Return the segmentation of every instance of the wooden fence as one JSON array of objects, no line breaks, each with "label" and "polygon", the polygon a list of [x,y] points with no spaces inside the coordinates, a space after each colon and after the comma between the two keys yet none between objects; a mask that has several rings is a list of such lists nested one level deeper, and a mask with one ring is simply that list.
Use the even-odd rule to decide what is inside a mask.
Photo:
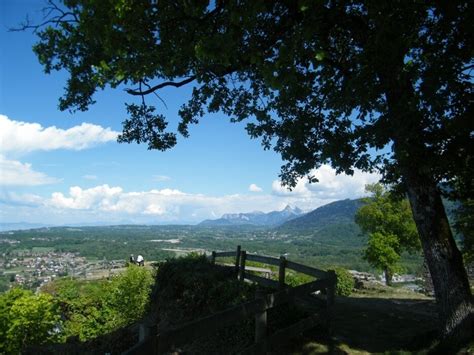
[{"label": "wooden fence", "polygon": [[[251,317],[255,317],[255,335],[254,344],[242,353],[261,353],[271,349],[321,322],[325,323],[331,333],[331,324],[337,279],[334,271],[325,271],[290,261],[283,257],[277,258],[252,254],[249,254],[238,246],[236,251],[217,252],[213,251],[210,257],[211,262],[215,263],[217,258],[224,257],[235,257],[234,268],[240,281],[246,280],[254,282],[266,287],[276,288],[276,292],[265,295],[258,292],[255,300],[240,304],[225,310],[178,326],[171,329],[159,330],[155,326],[140,325],[139,342],[123,354],[156,353],[160,354],[170,352],[185,344],[214,333],[220,329],[240,322]],[[279,305],[293,302],[297,299],[307,303],[315,299],[309,295],[317,291],[323,291],[326,295],[324,314],[318,313],[313,314],[309,317],[267,336],[267,311]],[[269,279],[246,272],[246,261],[253,261],[278,266],[278,281]],[[288,287],[285,283],[286,268],[317,278],[317,280],[294,287]]]}]

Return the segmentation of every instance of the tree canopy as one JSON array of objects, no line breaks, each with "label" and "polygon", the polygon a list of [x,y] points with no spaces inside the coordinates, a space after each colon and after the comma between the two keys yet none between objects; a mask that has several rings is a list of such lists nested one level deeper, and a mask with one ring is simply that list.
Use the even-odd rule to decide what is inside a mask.
[{"label": "tree canopy", "polygon": [[52,297],[46,294],[41,294],[35,295],[30,291],[23,290],[18,288],[13,288],[4,294],[0,295],[0,352],[7,354],[11,354],[20,353],[21,349],[28,345],[36,345],[59,340],[60,314],[57,303],[53,301]]},{"label": "tree canopy", "polygon": [[[253,116],[247,128],[251,137],[262,137],[266,149],[272,145],[288,163],[282,169],[284,181],[294,183],[296,178],[325,162],[330,162],[340,171],[351,173],[354,167],[366,170],[379,167],[392,180],[399,177],[394,166],[406,159],[417,159],[428,150],[431,158],[423,164],[439,179],[449,179],[467,161],[472,123],[469,117],[472,95],[471,74],[472,64],[471,37],[468,14],[470,2],[404,2],[394,7],[386,2],[368,1],[351,2],[301,1],[296,2],[272,1],[216,2],[215,7],[204,1],[151,2],[117,1],[112,2],[67,0],[64,8],[57,6],[49,27],[39,29],[40,42],[34,48],[46,71],[65,69],[70,73],[65,95],[60,100],[60,109],[85,110],[94,102],[93,95],[99,88],[125,86],[129,94],[143,98],[142,102],[127,105],[129,116],[125,121],[121,142],[147,142],[150,149],[166,149],[176,144],[176,133],[166,131],[167,121],[145,97],[167,86],[179,87],[190,83],[194,85],[192,97],[180,110],[181,121],[179,132],[187,137],[189,124],[195,123],[208,112],[222,111],[238,122]],[[391,143],[396,136],[412,146],[409,152],[403,149],[395,156],[382,149]],[[405,105],[394,112],[389,108],[390,100],[403,101]],[[375,154],[369,148],[382,150]]]},{"label": "tree canopy", "polygon": [[364,234],[368,235],[367,247],[364,251],[364,257],[371,265],[384,271],[387,285],[390,285],[393,273],[400,270],[399,260],[403,251],[414,252],[420,249],[420,242],[409,204],[408,200],[397,197],[388,191],[380,184],[366,185],[366,191],[371,193],[372,197],[364,199],[366,204],[357,211],[355,219]]}]

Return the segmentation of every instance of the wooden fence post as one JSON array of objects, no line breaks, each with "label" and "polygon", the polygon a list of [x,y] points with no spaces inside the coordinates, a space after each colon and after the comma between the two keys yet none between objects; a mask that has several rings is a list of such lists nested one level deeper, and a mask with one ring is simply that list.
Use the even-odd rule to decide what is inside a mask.
[{"label": "wooden fence post", "polygon": [[148,326],[144,323],[140,323],[139,326],[138,341],[141,342],[145,340],[149,335],[149,330],[150,330]]},{"label": "wooden fence post", "polygon": [[246,251],[244,250],[245,251],[241,251],[240,269],[239,281],[243,281],[245,277],[245,271],[246,255]]},{"label": "wooden fence post", "polygon": [[284,256],[280,256],[279,275],[279,289],[281,289],[285,288],[285,281],[286,263],[286,259]]},{"label": "wooden fence post", "polygon": [[236,253],[235,270],[237,274],[238,274],[240,263],[241,250],[241,246],[239,245],[238,244]]},{"label": "wooden fence post", "polygon": [[214,251],[212,251],[211,258],[211,263],[214,264],[215,264],[216,256],[216,252]]},{"label": "wooden fence post", "polygon": [[327,305],[327,315],[328,317],[327,322],[328,332],[329,336],[331,336],[333,332],[332,325],[333,327],[333,323],[332,321],[333,317],[335,297],[337,281],[337,276],[334,270],[328,270],[329,278],[331,282],[327,289],[326,301]]},{"label": "wooden fence post", "polygon": [[162,334],[158,334],[158,336],[155,336],[154,353],[157,354],[162,354],[169,353],[170,348],[172,347],[168,337],[163,336]]},{"label": "wooden fence post", "polygon": [[[255,314],[255,344],[261,343],[259,350],[260,353],[266,353],[266,347],[265,340],[267,333],[267,313],[265,305],[262,302],[263,310],[260,312]],[[263,299],[264,295],[263,291],[258,287],[255,294],[255,299]]]}]

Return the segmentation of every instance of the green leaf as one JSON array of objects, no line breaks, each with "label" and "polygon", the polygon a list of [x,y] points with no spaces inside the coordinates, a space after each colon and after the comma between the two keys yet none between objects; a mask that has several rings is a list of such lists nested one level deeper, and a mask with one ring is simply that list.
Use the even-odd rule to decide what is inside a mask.
[{"label": "green leaf", "polygon": [[321,50],[317,52],[316,51],[315,58],[315,59],[319,61],[323,61],[324,60],[326,56],[326,52],[322,50]]}]

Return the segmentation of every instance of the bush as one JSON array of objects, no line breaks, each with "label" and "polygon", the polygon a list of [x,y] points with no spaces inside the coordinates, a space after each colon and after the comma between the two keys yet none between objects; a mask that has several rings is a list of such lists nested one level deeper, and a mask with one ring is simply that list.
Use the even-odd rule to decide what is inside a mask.
[{"label": "bush", "polygon": [[173,323],[179,323],[190,320],[219,311],[228,307],[254,298],[254,286],[250,284],[239,282],[233,269],[212,264],[205,256],[197,255],[188,255],[188,256],[169,260],[159,264],[156,279],[158,287],[158,302],[161,306],[160,319],[166,319]]},{"label": "bush", "polygon": [[120,316],[121,320],[120,325],[125,325],[142,317],[145,313],[150,300],[150,295],[154,281],[152,273],[148,269],[134,265],[130,265],[124,272],[114,277],[109,285],[109,290],[110,298],[108,302],[111,309]]},{"label": "bush", "polygon": [[291,271],[290,271],[286,273],[285,278],[285,283],[290,286],[294,287],[310,282],[314,281],[314,277],[304,274]]},{"label": "bush", "polygon": [[[183,257],[175,258],[159,264],[156,277],[158,313],[161,324],[172,326],[207,316],[243,302],[255,299],[255,285],[245,282],[238,281],[234,269],[213,264],[204,256],[193,254]],[[245,320],[230,326],[223,327],[213,334],[197,339],[193,342],[184,346],[183,353],[212,353],[216,354],[223,353],[234,353],[252,344],[254,331],[253,316]]]},{"label": "bush", "polygon": [[114,276],[111,280],[85,281],[69,279],[59,279],[46,285],[43,290],[51,295],[60,307],[63,321],[61,331],[64,340],[70,337],[75,337],[84,342],[97,338],[132,323],[144,315],[149,304],[152,287],[154,281],[152,272],[146,268],[132,265],[123,272]]},{"label": "bush", "polygon": [[340,267],[333,268],[336,274],[337,278],[336,294],[339,295],[344,296],[348,296],[351,294],[354,287],[355,283],[353,276],[345,269]]},{"label": "bush", "polygon": [[60,321],[60,315],[56,304],[50,295],[41,293],[36,295],[29,291],[13,288],[0,296],[0,353],[13,354],[20,353],[22,349],[28,346],[42,344],[59,340],[59,335],[57,331]]}]

